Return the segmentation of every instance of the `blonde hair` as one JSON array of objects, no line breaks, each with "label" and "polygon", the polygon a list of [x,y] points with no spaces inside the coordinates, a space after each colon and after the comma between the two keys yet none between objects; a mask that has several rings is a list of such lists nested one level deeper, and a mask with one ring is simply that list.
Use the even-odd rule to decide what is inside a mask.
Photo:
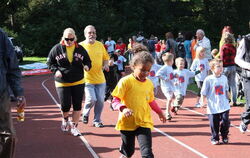
[{"label": "blonde hair", "polygon": [[209,65],[211,70],[214,70],[215,66],[219,64],[223,64],[222,60],[220,59],[212,59],[211,61],[210,59]]},{"label": "blonde hair", "polygon": [[174,55],[171,53],[168,52],[164,54],[163,53],[162,58],[163,62],[166,63],[174,59]]},{"label": "blonde hair", "polygon": [[196,54],[195,58],[198,59],[202,59],[200,57],[200,53],[203,51],[205,51],[205,48],[200,46],[199,45],[196,49]]},{"label": "blonde hair", "polygon": [[225,32],[225,34],[224,32],[222,37],[225,44],[226,43],[231,44],[235,42],[235,40],[234,35],[229,32]]},{"label": "blonde hair", "polygon": [[63,33],[63,37],[62,35],[60,43],[62,43],[65,37],[69,34],[73,35],[74,37],[74,41],[77,41],[77,39],[74,29],[70,28],[66,28]]},{"label": "blonde hair", "polygon": [[180,62],[184,62],[185,64],[185,60],[183,58],[179,57],[175,59],[175,62],[176,64]]},{"label": "blonde hair", "polygon": [[211,54],[213,57],[214,58],[219,58],[219,53],[218,49],[213,49],[211,52]]}]

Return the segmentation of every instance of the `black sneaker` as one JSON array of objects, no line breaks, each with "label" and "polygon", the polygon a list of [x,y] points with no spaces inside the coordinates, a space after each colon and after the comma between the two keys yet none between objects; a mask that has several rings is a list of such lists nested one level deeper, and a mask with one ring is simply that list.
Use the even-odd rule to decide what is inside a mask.
[{"label": "black sneaker", "polygon": [[228,144],[229,141],[228,138],[223,138],[222,141],[224,144]]},{"label": "black sneaker", "polygon": [[242,133],[245,133],[247,130],[248,126],[243,123],[245,122],[241,122],[239,128]]},{"label": "black sneaker", "polygon": [[84,124],[88,124],[89,117],[87,116],[83,116],[83,122]]}]

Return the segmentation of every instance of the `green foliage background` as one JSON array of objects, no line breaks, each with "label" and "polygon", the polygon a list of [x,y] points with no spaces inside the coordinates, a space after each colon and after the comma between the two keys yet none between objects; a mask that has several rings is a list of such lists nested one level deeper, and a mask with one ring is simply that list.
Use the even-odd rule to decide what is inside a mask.
[{"label": "green foliage background", "polygon": [[166,32],[171,31],[176,35],[180,31],[191,31],[195,32],[198,28],[204,29],[207,37],[211,40],[213,49],[217,47],[219,42],[223,26],[228,25],[232,26],[235,35],[249,33],[248,23],[250,19],[250,4],[248,0],[152,0],[75,0],[1,0],[3,1],[0,7],[0,25],[9,35],[17,38],[23,45],[26,56],[47,56],[49,51],[53,45],[59,42],[62,35],[63,30],[68,27],[74,28],[78,37],[78,41],[84,40],[84,36],[83,31],[85,26],[91,24],[96,27],[98,39],[106,39],[110,34],[115,41],[120,37],[123,37],[125,42],[133,35],[137,35],[138,31],[143,31],[145,36],[149,37],[151,33],[163,39]]}]

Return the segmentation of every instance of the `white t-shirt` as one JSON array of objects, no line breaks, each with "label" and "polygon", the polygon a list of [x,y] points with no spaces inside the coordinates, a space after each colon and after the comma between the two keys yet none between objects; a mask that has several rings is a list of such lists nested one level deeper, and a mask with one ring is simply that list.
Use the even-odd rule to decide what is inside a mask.
[{"label": "white t-shirt", "polygon": [[157,71],[156,76],[160,78],[161,88],[164,89],[166,90],[164,91],[168,91],[172,92],[174,91],[173,82],[174,77],[173,70],[172,66],[165,65],[163,66],[158,70],[160,71]]},{"label": "white t-shirt", "polygon": [[202,71],[198,74],[195,76],[195,81],[205,81],[203,80],[207,77],[208,73],[209,69],[210,71],[209,62],[207,58],[201,59],[197,59],[197,58],[195,59],[194,60],[190,68],[191,71],[196,71],[200,70],[201,67],[202,69]]},{"label": "white t-shirt", "polygon": [[215,114],[224,112],[230,109],[229,101],[227,97],[227,93],[229,89],[228,84],[227,77],[223,75],[219,76],[221,77],[217,77],[214,75],[210,75],[204,80],[203,85],[201,91],[201,95],[203,95],[207,97],[208,104],[207,107],[207,113],[210,114]]},{"label": "white t-shirt", "polygon": [[184,96],[186,95],[186,91],[189,80],[189,78],[194,77],[196,72],[192,71],[186,69],[180,70],[175,69],[177,70],[174,70],[174,74],[175,76],[178,75],[178,78],[175,78],[174,81],[174,93],[175,95],[182,94],[180,95]]},{"label": "white t-shirt", "polygon": [[123,67],[124,62],[128,61],[126,59],[126,58],[121,55],[117,57],[119,58],[118,59],[115,63],[117,66],[119,71],[125,70],[124,69],[124,65]]},{"label": "white t-shirt", "polygon": [[110,52],[114,52],[115,50],[115,46],[116,42],[113,40],[109,41],[106,41],[105,44],[107,47],[107,51]]},{"label": "white t-shirt", "polygon": [[148,77],[153,83],[154,85],[154,87],[156,87],[160,85],[159,80],[158,76],[157,78],[156,75],[157,71],[163,66],[157,64],[153,64],[150,70]]}]

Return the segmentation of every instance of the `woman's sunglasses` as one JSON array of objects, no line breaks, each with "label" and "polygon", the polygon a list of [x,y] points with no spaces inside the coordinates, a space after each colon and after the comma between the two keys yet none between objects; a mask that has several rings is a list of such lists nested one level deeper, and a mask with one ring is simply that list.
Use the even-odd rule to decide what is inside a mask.
[{"label": "woman's sunglasses", "polygon": [[67,41],[74,41],[74,38],[63,38]]}]

